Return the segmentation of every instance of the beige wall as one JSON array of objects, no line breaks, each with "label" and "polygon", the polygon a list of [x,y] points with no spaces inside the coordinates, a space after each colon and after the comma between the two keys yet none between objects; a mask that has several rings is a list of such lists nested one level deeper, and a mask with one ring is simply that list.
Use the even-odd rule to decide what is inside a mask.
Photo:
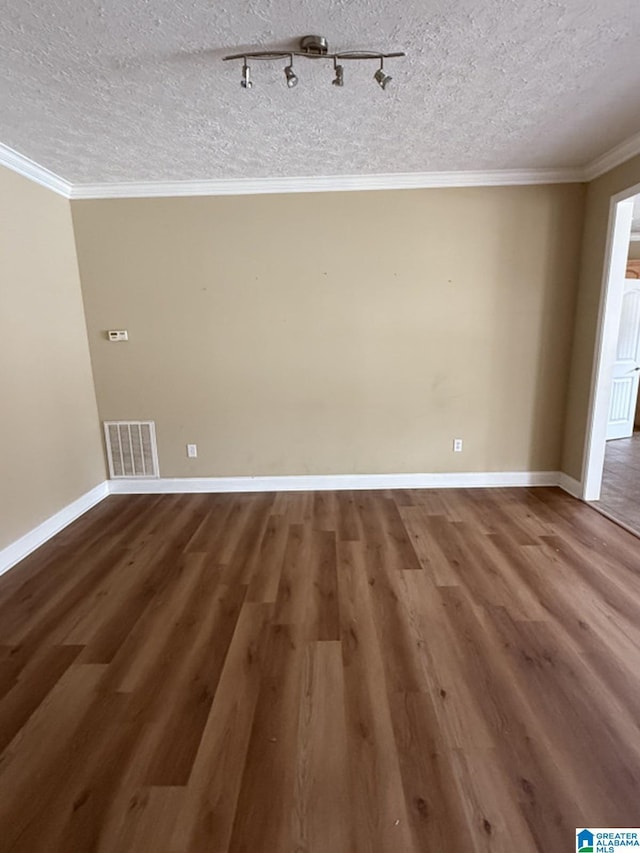
[{"label": "beige wall", "polygon": [[611,196],[640,182],[640,156],[637,156],[588,184],[586,202],[584,232],[582,246],[579,292],[577,303],[566,421],[562,470],[577,480],[581,479],[586,440],[587,424],[599,309],[602,287],[610,200]]},{"label": "beige wall", "polygon": [[69,204],[67,200],[0,166],[0,315],[3,321],[0,342],[0,394],[2,413],[0,420],[0,548],[5,547],[105,479]]},{"label": "beige wall", "polygon": [[[582,185],[171,199],[77,201],[72,206],[100,418],[156,420],[162,476],[191,476],[519,470],[554,470],[559,466],[584,193]],[[130,342],[110,344],[104,336],[108,328],[127,328]],[[199,458],[186,459],[185,443],[198,443]],[[464,438],[464,453],[452,454],[452,438]]]}]

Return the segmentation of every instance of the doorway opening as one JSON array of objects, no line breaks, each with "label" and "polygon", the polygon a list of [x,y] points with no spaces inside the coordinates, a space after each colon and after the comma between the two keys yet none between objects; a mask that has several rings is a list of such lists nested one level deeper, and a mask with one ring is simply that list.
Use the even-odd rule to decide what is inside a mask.
[{"label": "doorway opening", "polygon": [[638,401],[640,384],[640,184],[611,198],[604,278],[599,320],[599,335],[592,387],[587,449],[583,474],[583,497],[603,513],[640,534],[640,405]]}]

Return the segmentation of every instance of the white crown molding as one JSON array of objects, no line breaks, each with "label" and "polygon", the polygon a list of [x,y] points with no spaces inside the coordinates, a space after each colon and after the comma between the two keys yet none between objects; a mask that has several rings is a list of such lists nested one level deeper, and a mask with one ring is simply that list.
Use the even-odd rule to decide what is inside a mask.
[{"label": "white crown molding", "polygon": [[585,181],[591,181],[640,153],[640,132],[625,140],[588,164],[584,168]]},{"label": "white crown molding", "polygon": [[122,479],[108,481],[110,494],[214,493],[263,492],[282,491],[322,491],[394,489],[457,488],[515,487],[530,486],[558,486],[560,474],[556,472],[464,472],[460,473],[421,473],[354,475],[321,475],[245,477]]},{"label": "white crown molding", "polygon": [[640,153],[640,132],[621,143],[585,166],[538,169],[396,173],[389,174],[219,179],[188,181],[149,181],[73,184],[9,147],[0,143],[0,164],[71,200],[122,198],[142,198],[274,194],[467,187],[513,186],[588,182],[636,155]]},{"label": "white crown molding", "polygon": [[61,177],[9,147],[0,142],[0,164],[25,177],[67,198],[71,198],[72,185]]},{"label": "white crown molding", "polygon": [[583,178],[583,169],[565,168],[561,169],[538,169],[410,173],[266,178],[187,181],[78,184],[72,186],[70,198],[74,200],[88,199],[239,195],[254,194],[277,194],[433,188],[503,186],[581,182]]},{"label": "white crown molding", "polygon": [[43,544],[83,514],[105,498],[109,493],[109,483],[104,481],[55,514],[11,544],[0,551],[0,574],[5,572]]}]

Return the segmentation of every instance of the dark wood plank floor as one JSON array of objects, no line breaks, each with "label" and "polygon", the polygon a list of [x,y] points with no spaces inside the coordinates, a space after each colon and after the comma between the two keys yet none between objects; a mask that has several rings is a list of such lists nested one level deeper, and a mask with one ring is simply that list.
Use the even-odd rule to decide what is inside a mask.
[{"label": "dark wood plank floor", "polygon": [[608,441],[606,445],[601,494],[600,500],[592,504],[599,509],[640,535],[640,431],[635,431],[633,437]]},{"label": "dark wood plank floor", "polygon": [[274,853],[564,853],[573,849],[576,826],[635,826],[640,818],[640,550],[637,538],[556,489],[110,497],[0,580],[0,850],[29,852]]}]

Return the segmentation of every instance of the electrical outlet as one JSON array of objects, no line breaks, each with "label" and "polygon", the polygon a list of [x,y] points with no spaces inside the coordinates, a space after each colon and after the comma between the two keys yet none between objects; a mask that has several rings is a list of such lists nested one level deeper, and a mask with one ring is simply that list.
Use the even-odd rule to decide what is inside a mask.
[{"label": "electrical outlet", "polygon": [[461,439],[454,439],[453,442],[453,451],[456,452],[462,452],[463,448],[463,440]]},{"label": "electrical outlet", "polygon": [[187,444],[187,456],[190,458],[196,458],[197,456],[197,445],[195,444]]},{"label": "electrical outlet", "polygon": [[128,330],[109,330],[107,334],[109,341],[114,342],[119,342],[128,341]]}]

